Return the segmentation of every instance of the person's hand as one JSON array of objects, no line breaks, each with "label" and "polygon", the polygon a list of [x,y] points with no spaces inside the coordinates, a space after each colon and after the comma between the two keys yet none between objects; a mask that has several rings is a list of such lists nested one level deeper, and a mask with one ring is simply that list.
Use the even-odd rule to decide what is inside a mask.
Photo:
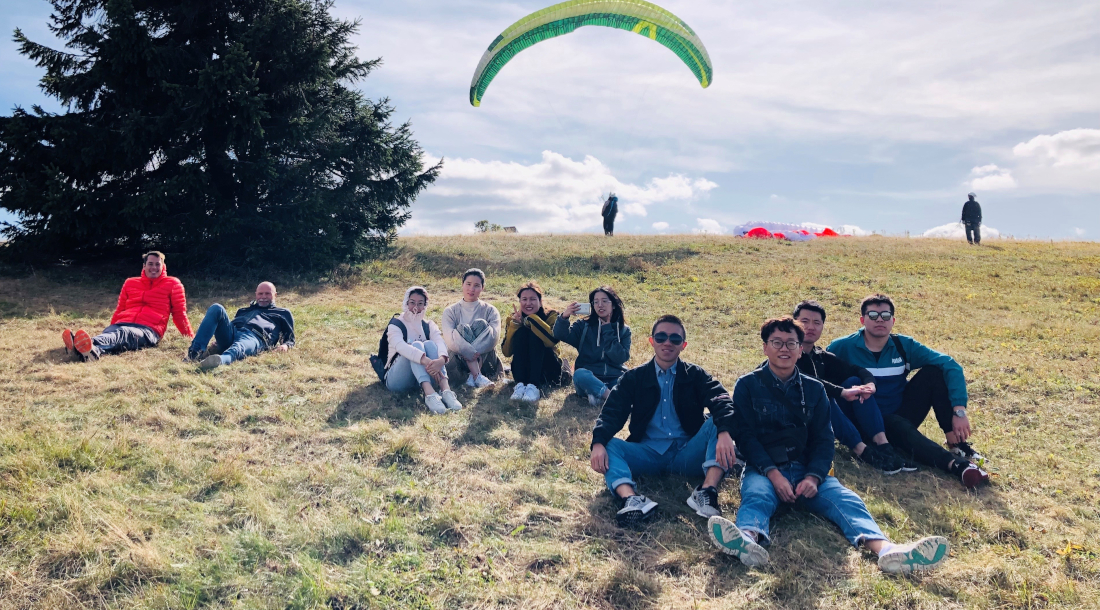
[{"label": "person's hand", "polygon": [[274,350],[274,351],[279,352],[285,352],[289,350],[289,346],[288,346],[284,344],[279,344]]},{"label": "person's hand", "polygon": [[435,359],[429,359],[425,366],[426,371],[434,378],[438,378],[445,365],[443,358],[439,358]]},{"label": "person's hand", "polygon": [[780,473],[778,469],[774,469],[768,472],[767,477],[771,482],[777,494],[781,501],[789,503],[794,503],[797,498],[793,490],[789,481]]},{"label": "person's hand", "polygon": [[855,387],[843,389],[840,395],[841,398],[849,402],[857,400],[861,402],[863,401],[863,396],[859,386],[855,386]]},{"label": "person's hand", "polygon": [[867,393],[865,396],[865,398],[869,397],[875,394],[877,390],[876,384],[873,381],[862,386]]},{"label": "person's hand", "polygon": [[[971,429],[969,419],[966,417],[962,417],[952,416],[952,430],[954,433],[956,438],[954,442],[962,442],[967,440],[971,434]],[[958,409],[963,407],[953,407],[953,410]]]},{"label": "person's hand", "polygon": [[722,430],[718,435],[716,447],[716,458],[720,466],[728,471],[736,464],[735,445],[729,433]]},{"label": "person's hand", "polygon": [[513,313],[511,318],[514,322],[518,324],[522,323],[522,314],[517,308],[515,304],[513,304]]},{"label": "person's hand", "polygon": [[816,477],[811,475],[804,478],[797,485],[795,492],[797,497],[802,497],[808,499],[815,497],[818,491],[818,483]]},{"label": "person's hand", "polygon": [[609,468],[609,461],[605,446],[597,443],[592,448],[590,462],[592,469],[596,472],[605,475]]},{"label": "person's hand", "polygon": [[578,311],[580,307],[579,303],[573,302],[569,305],[568,305],[560,315],[562,317],[567,319]]}]

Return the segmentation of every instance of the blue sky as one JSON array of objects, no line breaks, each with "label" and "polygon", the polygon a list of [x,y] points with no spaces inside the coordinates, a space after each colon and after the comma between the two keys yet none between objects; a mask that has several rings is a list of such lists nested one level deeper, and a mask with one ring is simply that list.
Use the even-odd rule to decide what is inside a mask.
[{"label": "blue sky", "polygon": [[[977,2],[664,0],[660,3],[690,24],[706,45],[714,65],[714,84],[704,91],[676,55],[642,36],[594,26],[537,45],[515,57],[492,82],[479,109],[468,104],[469,81],[481,55],[495,36],[521,16],[550,4],[544,0],[489,1],[475,0],[336,1],[336,13],[363,21],[356,43],[362,58],[382,57],[385,63],[360,86],[370,98],[389,96],[400,120],[411,119],[415,135],[431,158],[445,158],[444,176],[417,201],[406,233],[468,233],[479,218],[531,232],[599,231],[601,198],[614,189],[621,198],[620,232],[724,232],[751,220],[857,226],[868,231],[918,234],[956,220],[967,191],[977,191],[987,226],[1017,237],[1096,239],[1100,234],[1100,3],[1093,1]],[[38,70],[17,52],[9,36],[0,43],[0,107],[51,105],[37,88]],[[51,40],[45,25],[50,6],[42,0],[8,0],[0,26],[9,33],[18,25],[35,40]]]}]

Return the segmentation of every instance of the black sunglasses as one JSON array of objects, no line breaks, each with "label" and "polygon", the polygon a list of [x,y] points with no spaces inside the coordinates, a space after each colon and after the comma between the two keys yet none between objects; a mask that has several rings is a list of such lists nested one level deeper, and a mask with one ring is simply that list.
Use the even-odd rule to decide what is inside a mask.
[{"label": "black sunglasses", "polygon": [[874,311],[870,311],[865,314],[867,318],[873,321],[877,321],[881,318],[882,321],[888,321],[892,319],[893,313],[888,311],[880,312]]},{"label": "black sunglasses", "polygon": [[659,332],[652,335],[652,338],[656,344],[661,344],[667,341],[671,343],[672,345],[677,346],[684,342],[684,337],[678,333],[670,334],[663,332]]}]

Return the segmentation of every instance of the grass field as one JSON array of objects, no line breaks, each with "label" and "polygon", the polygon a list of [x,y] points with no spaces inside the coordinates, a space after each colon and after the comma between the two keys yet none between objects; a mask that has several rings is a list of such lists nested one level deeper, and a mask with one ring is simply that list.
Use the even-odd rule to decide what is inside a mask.
[{"label": "grass field", "polygon": [[[317,283],[274,277],[227,283],[184,275],[194,325],[211,302],[240,307],[260,279],[274,279],[298,324],[298,347],[287,354],[265,354],[204,375],[180,360],[187,342],[171,327],[160,348],[81,364],[66,358],[58,334],[68,326],[98,330],[108,323],[123,275],[63,269],[0,279],[0,609],[139,608],[1100,608],[1100,244],[997,241],[977,249],[958,242],[871,237],[791,244],[708,237],[494,236],[402,239],[392,257]],[[993,484],[975,493],[930,470],[886,478],[837,451],[837,476],[863,496],[888,535],[901,540],[935,534],[949,536],[954,550],[943,571],[921,577],[884,577],[869,555],[850,549],[834,526],[804,513],[780,514],[769,566],[751,571],[711,547],[702,522],[683,503],[696,481],[643,479],[643,491],[660,502],[660,519],[640,531],[615,526],[611,499],[586,459],[595,409],[565,389],[534,406],[509,403],[510,386],[476,394],[459,391],[467,409],[454,416],[430,416],[416,397],[391,396],[378,385],[367,360],[407,284],[422,283],[431,290],[430,316],[458,298],[459,273],[478,265],[490,275],[485,296],[510,313],[515,286],[536,277],[558,308],[603,282],[619,289],[635,332],[634,365],[649,359],[645,333],[658,313],[679,313],[689,325],[687,359],[703,365],[728,386],[761,361],[758,324],[804,298],[817,298],[829,308],[826,340],[858,328],[858,300],[875,290],[892,294],[899,303],[897,330],[955,356],[967,370],[976,446],[992,460]],[[729,481],[720,492],[724,510],[734,514],[740,495]]]}]

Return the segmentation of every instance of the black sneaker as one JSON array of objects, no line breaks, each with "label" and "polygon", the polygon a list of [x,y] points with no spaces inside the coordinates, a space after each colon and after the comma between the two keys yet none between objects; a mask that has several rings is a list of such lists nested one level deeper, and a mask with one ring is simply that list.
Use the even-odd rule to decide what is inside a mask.
[{"label": "black sneaker", "polygon": [[986,462],[986,458],[976,451],[966,442],[964,441],[948,447],[954,457],[972,462],[982,468]]},{"label": "black sneaker", "polygon": [[709,519],[710,517],[722,515],[718,500],[718,490],[714,487],[704,487],[698,486],[693,492],[686,501],[687,505],[695,511],[697,515]]},{"label": "black sneaker", "polygon": [[873,445],[866,445],[863,452],[857,456],[859,460],[873,467],[881,469],[884,474],[889,475],[897,474],[902,471],[902,463],[896,456],[889,452],[879,450]]},{"label": "black sneaker", "polygon": [[916,463],[904,456],[896,450],[895,450],[891,444],[887,443],[882,445],[877,445],[876,449],[890,453],[898,459],[902,465],[902,470],[906,472],[914,472],[918,471],[918,467]]},{"label": "black sneaker", "polygon": [[185,362],[198,362],[204,359],[208,354],[204,351],[194,351],[189,349],[185,357]]},{"label": "black sneaker", "polygon": [[658,504],[641,495],[632,495],[622,500],[622,507],[617,513],[616,518],[620,527],[624,527],[636,525],[646,520],[654,514],[654,510]]}]

